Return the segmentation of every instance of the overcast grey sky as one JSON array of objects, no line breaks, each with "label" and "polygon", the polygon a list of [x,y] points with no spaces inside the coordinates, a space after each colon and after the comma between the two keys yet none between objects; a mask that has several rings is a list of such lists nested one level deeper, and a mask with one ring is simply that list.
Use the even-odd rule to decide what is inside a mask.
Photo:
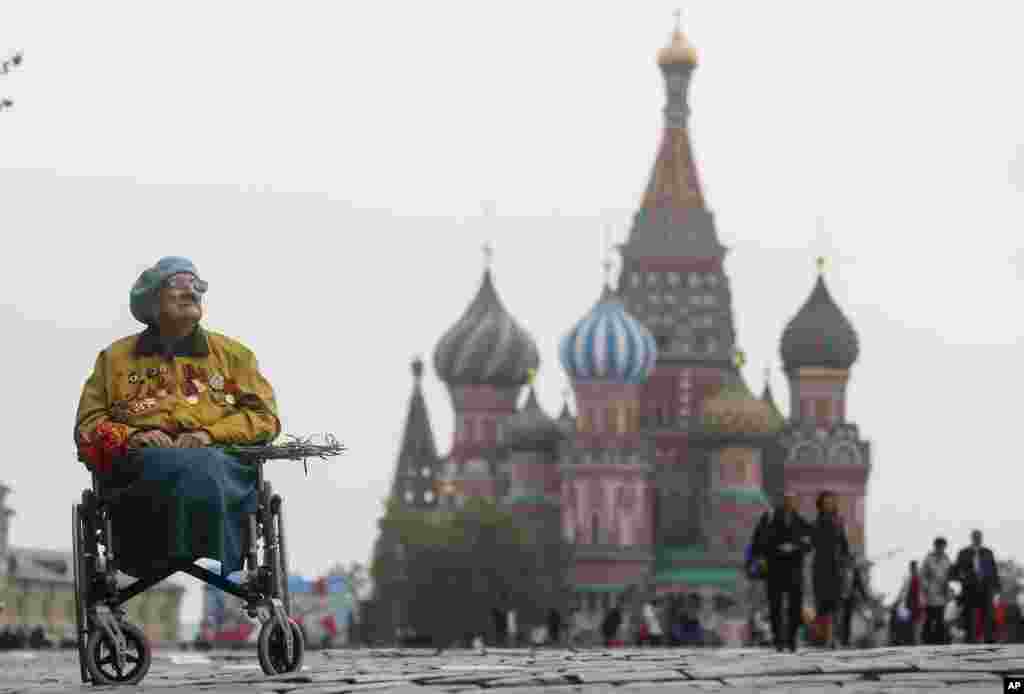
[{"label": "overcast grey sky", "polygon": [[[25,49],[24,65],[0,81],[15,107],[0,113],[0,233],[5,244],[2,292],[4,459],[0,478],[12,487],[14,545],[68,548],[69,506],[89,479],[74,457],[70,430],[79,393],[99,349],[139,328],[127,310],[128,289],[141,270],[165,254],[189,255],[210,283],[206,325],[251,345],[278,393],[286,433],[335,432],[351,452],[329,464],[275,465],[269,473],[287,503],[293,569],[313,575],[338,560],[368,560],[393,467],[411,385],[409,360],[429,353],[479,287],[483,242],[493,241],[497,291],[540,346],[539,399],[556,413],[567,381],[557,359],[557,342],[598,298],[605,229],[621,240],[647,180],[662,127],[663,85],[653,55],[669,38],[676,3],[497,2],[385,3],[293,2],[33,2],[4,6],[0,50]],[[748,2],[717,0],[684,7],[684,29],[702,56],[691,90],[693,142],[709,204],[727,246],[739,345],[748,353],[747,379],[759,392],[767,364],[781,405],[789,400],[777,360],[780,331],[812,289],[815,255],[827,253],[829,287],[860,333],[863,350],[852,377],[848,413],[875,446],[867,531],[870,556],[905,547],[908,552],[879,566],[877,586],[894,593],[908,561],[925,553],[935,533],[948,534],[955,550],[978,525],[998,555],[1024,557],[1019,431],[1024,195],[1024,101],[1020,88],[1024,9],[1011,2]],[[452,430],[450,400],[430,368],[424,386],[439,447],[448,450]],[[198,614],[197,590],[190,592],[186,620]],[[494,200],[494,216],[482,217],[481,202]]]}]

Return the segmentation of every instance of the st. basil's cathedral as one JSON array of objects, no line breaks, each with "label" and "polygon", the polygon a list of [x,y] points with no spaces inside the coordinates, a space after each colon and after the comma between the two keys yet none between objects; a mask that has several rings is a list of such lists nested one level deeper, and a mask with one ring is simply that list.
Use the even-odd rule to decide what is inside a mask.
[{"label": "st. basil's cathedral", "polygon": [[[414,385],[391,491],[392,502],[427,512],[457,505],[474,496],[493,500],[556,537],[558,532],[574,549],[570,581],[580,612],[597,617],[632,586],[646,594],[699,594],[710,604],[743,605],[747,587],[742,558],[757,519],[787,491],[798,495],[804,516],[813,521],[817,494],[826,489],[837,492],[852,548],[863,559],[865,543],[865,498],[870,469],[870,448],[846,413],[847,384],[860,350],[857,334],[830,294],[821,270],[808,298],[782,332],[780,351],[792,406],[788,418],[779,411],[767,382],[760,397],[753,396],[741,373],[742,353],[736,346],[729,279],[723,267],[726,252],[704,200],[688,132],[688,88],[698,62],[695,50],[677,27],[668,46],[656,54],[667,92],[663,135],[649,179],[626,242],[618,247],[623,261],[617,287],[601,287],[595,303],[561,339],[559,358],[574,390],[575,417],[565,405],[557,419],[544,413],[531,385],[540,361],[536,343],[502,304],[489,268],[467,310],[439,341],[432,357],[437,376],[447,385],[455,411],[455,429],[449,454],[439,456],[421,388],[423,362],[413,362]],[[389,551],[382,537],[374,554]],[[525,405],[517,406],[526,387]]]}]

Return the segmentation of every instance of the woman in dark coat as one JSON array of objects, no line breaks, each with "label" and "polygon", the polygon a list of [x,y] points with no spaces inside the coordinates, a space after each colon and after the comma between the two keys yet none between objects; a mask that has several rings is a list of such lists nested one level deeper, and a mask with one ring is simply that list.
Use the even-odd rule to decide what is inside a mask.
[{"label": "woman in dark coat", "polygon": [[813,588],[816,605],[816,611],[823,629],[822,638],[827,647],[835,648],[834,631],[834,618],[838,611],[842,595],[843,569],[850,560],[850,549],[841,517],[837,513],[837,500],[834,492],[826,491],[820,494],[817,500],[818,517],[814,525],[813,540],[814,553],[813,564]]}]

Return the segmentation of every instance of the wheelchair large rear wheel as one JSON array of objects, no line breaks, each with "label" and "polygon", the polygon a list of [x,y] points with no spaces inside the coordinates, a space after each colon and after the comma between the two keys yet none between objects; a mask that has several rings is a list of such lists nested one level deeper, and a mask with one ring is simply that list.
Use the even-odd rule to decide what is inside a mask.
[{"label": "wheelchair large rear wheel", "polygon": [[150,644],[141,629],[127,622],[122,622],[119,626],[125,637],[127,647],[125,655],[126,667],[123,671],[118,669],[114,655],[114,645],[108,635],[100,628],[93,629],[89,637],[86,649],[86,663],[94,685],[136,685],[143,679],[150,669],[152,654]]},{"label": "wheelchair large rear wheel", "polygon": [[260,631],[258,642],[258,657],[263,672],[269,676],[285,674],[299,671],[302,667],[305,645],[302,630],[296,622],[289,618],[288,622],[292,630],[293,649],[292,658],[288,660],[285,650],[284,632],[279,622],[273,619],[263,624]]},{"label": "wheelchair large rear wheel", "polygon": [[85,534],[82,527],[81,506],[73,503],[73,534],[72,538],[75,611],[75,636],[80,668],[81,683],[87,683],[89,679],[89,674],[86,663],[86,643],[87,633],[84,627],[87,622],[86,611],[87,607],[89,579],[84,559],[84,545]]}]

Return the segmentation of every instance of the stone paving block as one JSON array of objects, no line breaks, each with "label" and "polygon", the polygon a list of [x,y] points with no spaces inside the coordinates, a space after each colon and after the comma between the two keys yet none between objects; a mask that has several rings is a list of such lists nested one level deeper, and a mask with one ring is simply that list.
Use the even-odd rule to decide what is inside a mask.
[{"label": "stone paving block", "polygon": [[844,694],[920,694],[921,692],[947,689],[949,685],[940,681],[931,682],[923,681],[914,682],[892,683],[877,681],[863,681],[843,685],[840,691]]},{"label": "stone paving block", "polygon": [[878,675],[881,682],[942,681],[947,683],[960,682],[1001,682],[1002,676],[990,672],[954,671],[949,672],[936,671],[889,674]]},{"label": "stone paving block", "polygon": [[569,674],[579,679],[582,684],[643,682],[664,682],[687,681],[691,678],[679,671],[673,670],[616,671],[575,671]]},{"label": "stone paving block", "polygon": [[722,682],[714,680],[704,680],[698,681],[692,680],[667,683],[628,683],[616,688],[615,691],[621,693],[635,692],[635,694],[670,694],[674,692],[727,691],[733,694],[735,690],[727,688]]},{"label": "stone paving block", "polygon": [[1015,658],[995,659],[987,661],[981,661],[971,658],[961,661],[961,667],[965,664],[972,666],[972,670],[976,666],[985,666],[994,672],[1024,672],[1024,658]]},{"label": "stone paving block", "polygon": [[572,683],[563,677],[558,675],[542,676],[520,675],[508,677],[499,677],[495,679],[490,679],[485,682],[487,688],[506,688],[551,685],[566,685]]},{"label": "stone paving block", "polygon": [[965,659],[947,658],[922,660],[913,663],[917,670],[928,672],[940,671],[944,672],[955,671],[986,672],[1009,672],[1024,671],[1024,661],[1015,660],[1007,661],[977,662]]},{"label": "stone paving block", "polygon": [[756,676],[788,676],[808,674],[821,674],[821,670],[815,666],[802,664],[798,660],[791,663],[777,661],[775,662],[764,662],[700,665],[701,664],[686,666],[680,670],[693,679],[719,679],[727,677]]},{"label": "stone paving block", "polygon": [[783,685],[790,685],[794,686],[805,683],[810,686],[855,682],[862,679],[859,674],[812,674],[808,675],[786,676],[775,676],[729,677],[721,679],[725,684],[732,687],[777,687]]},{"label": "stone paving block", "polygon": [[914,664],[903,660],[881,659],[875,661],[865,658],[859,658],[855,660],[825,659],[810,661],[820,672],[831,675],[848,674],[889,673],[912,672],[917,669]]}]

